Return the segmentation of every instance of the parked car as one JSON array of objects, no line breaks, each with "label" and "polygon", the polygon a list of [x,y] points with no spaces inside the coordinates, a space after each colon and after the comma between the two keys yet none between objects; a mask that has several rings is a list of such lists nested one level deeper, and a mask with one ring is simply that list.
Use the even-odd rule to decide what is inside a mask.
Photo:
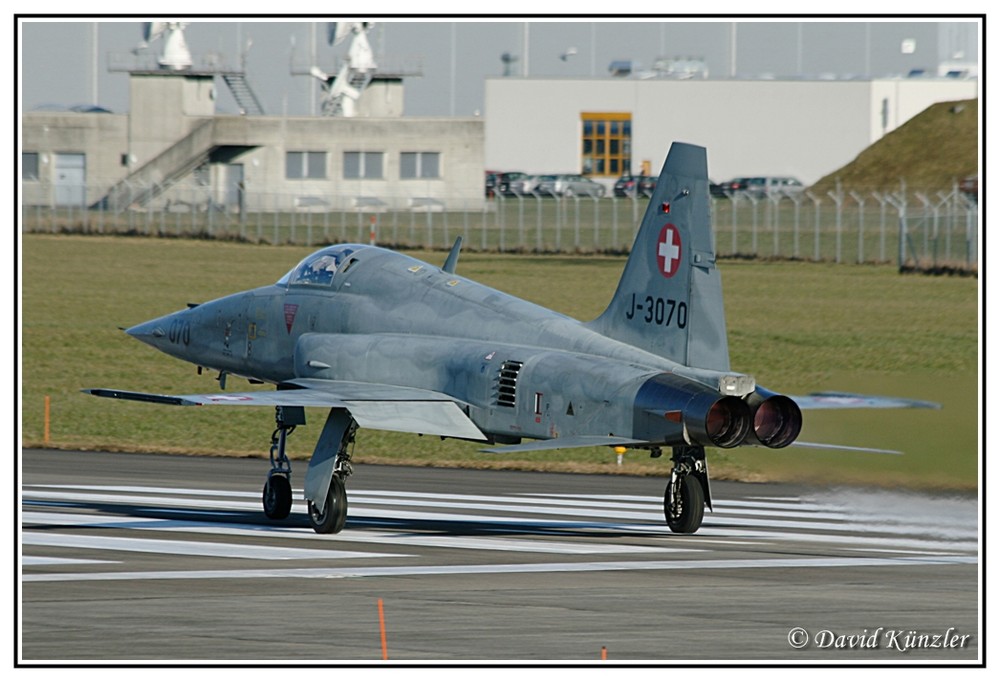
[{"label": "parked car", "polygon": [[655,176],[634,175],[622,175],[616,182],[613,189],[615,196],[624,197],[633,197],[640,196],[651,197],[656,185],[657,179]]},{"label": "parked car", "polygon": [[729,196],[746,189],[748,178],[742,177],[737,177],[725,182],[720,185],[722,192]]},{"label": "parked car", "polygon": [[582,175],[568,174],[560,174],[556,175],[546,175],[540,176],[539,181],[535,189],[536,193],[544,195],[572,197],[577,196],[603,197],[606,191],[604,186]]},{"label": "parked car", "polygon": [[485,197],[492,197],[496,192],[496,186],[499,173],[497,171],[485,170]]},{"label": "parked car", "polygon": [[497,185],[497,191],[501,194],[507,196],[521,196],[531,194],[537,183],[537,178],[526,173],[522,172],[508,172],[500,174]]},{"label": "parked car", "polygon": [[803,192],[805,188],[800,181],[793,177],[783,176],[755,176],[753,177],[739,177],[722,184],[722,190],[730,196],[740,192],[756,198],[763,198],[769,196],[797,194]]}]

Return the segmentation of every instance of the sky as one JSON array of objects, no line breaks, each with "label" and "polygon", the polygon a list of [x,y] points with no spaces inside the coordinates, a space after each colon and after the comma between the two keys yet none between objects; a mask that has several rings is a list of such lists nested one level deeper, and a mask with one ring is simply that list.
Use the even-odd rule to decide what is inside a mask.
[{"label": "sky", "polygon": [[[369,37],[379,64],[416,75],[405,78],[405,114],[411,116],[464,116],[489,115],[483,109],[485,79],[504,76],[503,53],[514,55],[511,77],[608,78],[611,61],[630,60],[640,69],[650,69],[658,57],[702,59],[711,77],[817,78],[904,75],[914,68],[932,69],[960,49],[974,62],[978,57],[978,40],[969,18],[938,21],[911,18],[859,20],[848,17],[759,19],[687,18],[650,19],[528,18],[497,16],[487,20],[407,17],[379,18]],[[125,70],[142,38],[142,20],[164,17],[82,18],[24,18],[19,23],[18,63],[21,112],[51,105],[97,104],[120,114],[128,111],[128,77]],[[318,115],[320,83],[304,73],[313,64],[334,73],[337,59],[346,55],[347,43],[331,46],[326,41],[328,20],[305,21],[294,18],[194,17],[184,31],[194,59],[213,52],[228,65],[244,64],[248,80],[268,115]],[[238,113],[238,106],[220,80],[217,105],[219,113]]]}]

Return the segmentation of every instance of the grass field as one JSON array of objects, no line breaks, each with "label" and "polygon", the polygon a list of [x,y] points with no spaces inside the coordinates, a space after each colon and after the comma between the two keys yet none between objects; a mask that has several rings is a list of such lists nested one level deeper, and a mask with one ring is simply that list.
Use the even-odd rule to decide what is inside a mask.
[{"label": "grass field", "polygon": [[[978,305],[976,279],[901,276],[891,267],[776,262],[722,261],[732,367],[756,375],[759,384],[793,395],[814,390],[845,390],[937,400],[944,409],[807,412],[801,440],[900,449],[905,456],[869,455],[790,448],[780,451],[749,449],[710,452],[709,461],[715,478],[844,482],[944,489],[974,489],[977,484],[978,401]],[[117,329],[199,302],[276,280],[310,250],[303,247],[253,245],[224,242],[116,237],[24,235],[22,241],[21,331],[22,441],[25,446],[44,445],[44,396],[51,396],[50,447],[266,456],[274,417],[268,409],[181,408],[96,399],[79,392],[83,387],[112,387],[164,393],[217,391],[213,378],[131,339]],[[612,297],[625,257],[519,256],[464,254],[459,265],[461,274],[583,320],[595,317]],[[621,468],[608,448],[519,455],[514,459],[480,453],[474,444],[382,432],[361,431],[354,459],[364,462],[666,475],[670,463],[629,452]],[[308,458],[323,422],[323,411],[314,410],[289,442],[293,458]],[[443,253],[414,253],[433,264],[443,262]],[[230,389],[246,390],[245,382],[231,379]]]}]

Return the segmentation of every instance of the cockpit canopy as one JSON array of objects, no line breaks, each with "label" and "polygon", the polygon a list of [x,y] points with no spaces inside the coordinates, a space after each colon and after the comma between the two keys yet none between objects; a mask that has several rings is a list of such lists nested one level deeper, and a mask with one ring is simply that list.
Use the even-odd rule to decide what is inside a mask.
[{"label": "cockpit canopy", "polygon": [[355,244],[341,244],[324,248],[309,255],[279,280],[276,284],[290,286],[329,286],[332,282],[335,274],[349,262],[351,255],[367,247]]}]

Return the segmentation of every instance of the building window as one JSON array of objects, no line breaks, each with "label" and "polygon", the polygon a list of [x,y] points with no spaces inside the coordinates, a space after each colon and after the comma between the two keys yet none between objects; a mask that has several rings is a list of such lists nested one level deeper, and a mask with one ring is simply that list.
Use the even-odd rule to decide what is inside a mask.
[{"label": "building window", "polygon": [[631,113],[602,112],[604,113],[581,113],[582,131],[582,149],[581,170],[582,174],[592,176],[619,176],[631,171]]},{"label": "building window", "polygon": [[440,152],[402,152],[400,159],[400,179],[440,178]]},{"label": "building window", "polygon": [[22,152],[22,167],[21,176],[22,180],[31,180],[35,181],[39,180],[39,154],[30,152]]},{"label": "building window", "polygon": [[383,179],[383,152],[344,152],[344,179]]},{"label": "building window", "polygon": [[291,151],[286,153],[286,179],[326,179],[326,152],[312,151]]}]

